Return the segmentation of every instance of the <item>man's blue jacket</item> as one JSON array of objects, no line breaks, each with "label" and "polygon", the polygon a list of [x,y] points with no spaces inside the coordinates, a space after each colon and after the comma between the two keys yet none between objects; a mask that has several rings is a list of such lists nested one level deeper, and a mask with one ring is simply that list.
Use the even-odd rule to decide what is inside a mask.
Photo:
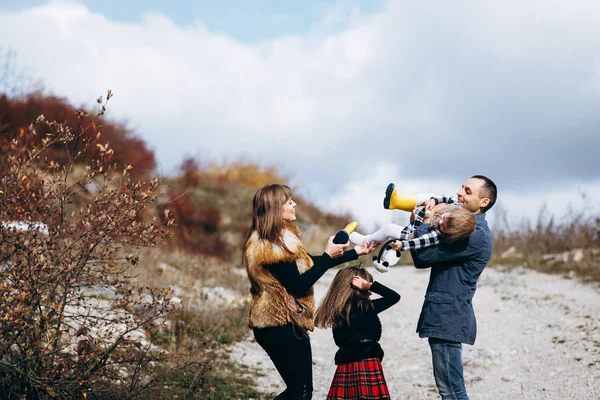
[{"label": "man's blue jacket", "polygon": [[[487,264],[492,254],[492,235],[485,218],[485,213],[476,214],[476,229],[469,237],[461,241],[450,244],[441,243],[437,246],[429,247],[421,250],[411,251],[415,267],[421,269],[431,267],[430,277],[422,309],[417,326],[417,331],[420,337],[431,337],[469,344],[474,344],[476,336],[476,320],[472,304],[472,300],[476,290],[477,280]],[[417,230],[415,237],[428,232],[429,224],[423,224]]]}]

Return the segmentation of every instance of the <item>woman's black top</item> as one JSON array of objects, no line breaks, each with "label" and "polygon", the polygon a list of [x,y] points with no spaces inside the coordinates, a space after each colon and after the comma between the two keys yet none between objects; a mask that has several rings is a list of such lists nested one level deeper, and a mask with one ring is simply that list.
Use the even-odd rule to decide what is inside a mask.
[{"label": "woman's black top", "polygon": [[319,256],[308,255],[312,258],[314,264],[310,269],[301,274],[298,270],[295,261],[284,263],[273,264],[268,266],[270,271],[281,283],[292,296],[301,297],[307,292],[328,269],[343,263],[354,260],[358,258],[357,252],[353,249],[344,252],[342,256],[335,258],[331,258],[326,252]]},{"label": "woman's black top", "polygon": [[375,281],[370,288],[372,292],[381,295],[382,297],[371,301],[374,307],[363,310],[359,309],[357,305],[357,299],[353,298],[350,300],[355,302],[351,308],[350,325],[344,315],[341,315],[336,318],[333,329],[333,334],[334,340],[339,349],[335,356],[335,361],[336,365],[359,361],[368,358],[376,358],[383,359],[384,353],[378,342],[381,337],[382,329],[378,314],[392,306],[400,300],[400,295],[393,290]]}]

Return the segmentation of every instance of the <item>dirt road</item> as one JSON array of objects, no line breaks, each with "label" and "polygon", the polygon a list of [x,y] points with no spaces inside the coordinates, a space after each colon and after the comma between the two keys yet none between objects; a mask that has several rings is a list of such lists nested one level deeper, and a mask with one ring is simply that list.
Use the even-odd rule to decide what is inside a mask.
[{"label": "dirt road", "polygon": [[[575,280],[518,269],[504,272],[497,268],[487,268],[481,276],[473,303],[478,321],[478,336],[474,346],[464,345],[463,352],[467,389],[471,399],[520,399],[524,400],[563,399],[600,399],[600,289],[596,286],[582,284]],[[383,327],[381,343],[386,355],[383,361],[384,372],[393,399],[439,399],[432,374],[429,348],[426,339],[419,339],[415,329],[428,279],[429,271],[419,271],[412,267],[398,267],[384,275],[371,270],[376,279],[398,291],[403,297],[398,304],[380,315]],[[336,349],[330,330],[316,330],[311,336],[313,349],[314,399],[325,399],[335,369],[333,360]],[[268,357],[253,340],[235,345],[231,354],[245,364],[260,369],[264,375],[257,380],[262,391],[277,393],[284,385]],[[330,271],[315,285],[317,302],[321,299],[334,273]]]}]

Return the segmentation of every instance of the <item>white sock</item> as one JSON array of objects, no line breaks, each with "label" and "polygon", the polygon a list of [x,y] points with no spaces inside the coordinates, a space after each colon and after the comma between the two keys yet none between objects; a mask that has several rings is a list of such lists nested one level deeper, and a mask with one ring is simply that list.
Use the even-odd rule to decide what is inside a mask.
[{"label": "white sock", "polygon": [[353,244],[362,246],[367,238],[367,237],[355,231],[356,232],[352,232],[349,236],[349,239]]},{"label": "white sock", "polygon": [[400,237],[403,227],[395,224],[390,223],[385,225],[381,228],[374,232],[365,236],[361,235],[360,236],[369,243],[373,241],[381,243],[386,241],[392,238],[396,238]]}]

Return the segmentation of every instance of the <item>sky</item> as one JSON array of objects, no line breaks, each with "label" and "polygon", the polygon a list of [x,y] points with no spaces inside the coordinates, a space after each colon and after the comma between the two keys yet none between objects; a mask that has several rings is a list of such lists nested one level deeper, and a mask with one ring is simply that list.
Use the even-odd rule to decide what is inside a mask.
[{"label": "sky", "polygon": [[156,153],[161,174],[174,174],[184,156],[213,161],[244,159],[278,167],[300,193],[327,210],[351,212],[365,228],[405,219],[404,212],[381,209],[386,184],[394,181],[403,193],[428,192],[454,194],[469,176],[480,173],[493,179],[499,187],[498,205],[488,213],[493,225],[505,220],[515,230],[524,217],[535,220],[543,209],[560,218],[568,214],[568,209],[599,211],[600,175],[597,168],[600,143],[600,3],[594,0],[516,1],[466,0],[461,2],[357,0],[323,1],[192,1],[0,0],[0,49],[13,51],[18,65],[53,94],[65,97],[75,104],[93,104],[96,98],[110,88],[115,94],[108,107],[107,117],[126,122]]}]

